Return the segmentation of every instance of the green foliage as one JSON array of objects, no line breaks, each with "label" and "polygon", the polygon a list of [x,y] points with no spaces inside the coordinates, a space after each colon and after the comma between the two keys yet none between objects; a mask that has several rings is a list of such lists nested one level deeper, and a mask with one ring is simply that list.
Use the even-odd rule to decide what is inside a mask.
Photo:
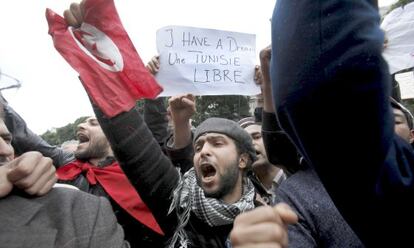
[{"label": "green foliage", "polygon": [[139,113],[143,114],[144,110],[144,104],[145,100],[143,99],[141,100],[140,100],[136,102],[136,106],[139,112]]},{"label": "green foliage", "polygon": [[403,105],[413,114],[414,114],[414,99],[404,99],[406,100],[402,100]]},{"label": "green foliage", "polygon": [[74,123],[70,123],[63,127],[57,128],[53,130],[49,130],[40,136],[50,144],[53,145],[59,145],[68,140],[76,139],[76,129],[79,124],[85,121],[88,117],[81,117],[74,121]]},{"label": "green foliage", "polygon": [[388,13],[397,8],[402,6],[402,7],[414,1],[414,0],[399,0],[399,1],[391,5],[390,10],[389,8]]},{"label": "green foliage", "polygon": [[244,96],[230,95],[224,96],[202,96],[196,97],[196,103],[197,111],[194,117],[193,121],[193,125],[196,126],[206,119],[212,117],[220,117],[230,119],[236,121],[244,117],[252,115],[249,112],[249,97]]}]

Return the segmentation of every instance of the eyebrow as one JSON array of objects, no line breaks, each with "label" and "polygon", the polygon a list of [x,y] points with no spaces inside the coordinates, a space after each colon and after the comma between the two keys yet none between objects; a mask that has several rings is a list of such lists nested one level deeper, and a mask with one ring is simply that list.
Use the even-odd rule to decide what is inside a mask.
[{"label": "eyebrow", "polygon": [[251,133],[250,132],[250,136],[257,135],[257,134],[261,134],[261,131],[256,131]]},{"label": "eyebrow", "polygon": [[92,123],[99,123],[97,119],[95,118],[91,118],[87,120],[87,122]]},{"label": "eyebrow", "polygon": [[207,140],[210,140],[221,139],[225,140],[225,136],[223,135],[218,134],[216,135],[208,135],[210,136],[204,135],[200,136],[197,140],[194,145],[195,146],[201,143],[204,143],[206,139]]}]

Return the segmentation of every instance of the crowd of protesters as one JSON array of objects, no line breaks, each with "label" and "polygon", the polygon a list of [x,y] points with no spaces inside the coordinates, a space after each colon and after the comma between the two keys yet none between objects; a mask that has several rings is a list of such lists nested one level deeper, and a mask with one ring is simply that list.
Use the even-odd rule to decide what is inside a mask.
[{"label": "crowd of protesters", "polygon": [[[135,107],[112,116],[106,115],[104,109],[93,100],[97,95],[90,96],[95,115],[77,126],[75,145],[58,147],[52,146],[30,130],[25,122],[1,96],[0,107],[0,221],[7,224],[0,225],[0,247],[221,247],[225,248],[294,247],[402,247],[411,245],[410,230],[402,228],[403,223],[414,221],[413,204],[410,198],[414,193],[414,139],[413,116],[400,102],[390,97],[392,84],[386,63],[381,56],[384,38],[379,26],[378,6],[375,0],[336,0],[326,1],[304,0],[277,0],[272,19],[272,45],[260,51],[260,65],[256,69],[255,80],[262,90],[263,103],[257,115],[236,121],[218,117],[208,118],[194,128],[190,120],[196,112],[195,96],[188,94],[170,97],[166,107],[164,99],[144,100],[144,114]],[[83,20],[83,4],[74,3],[64,14],[67,25],[79,27]],[[155,55],[145,68],[154,75],[160,70],[159,58]],[[111,99],[111,91],[100,91],[100,99]]]}]

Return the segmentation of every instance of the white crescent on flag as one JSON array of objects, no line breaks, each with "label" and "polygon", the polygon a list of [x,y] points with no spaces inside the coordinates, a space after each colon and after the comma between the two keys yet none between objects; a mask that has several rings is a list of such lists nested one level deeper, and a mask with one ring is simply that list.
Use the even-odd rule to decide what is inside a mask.
[{"label": "white crescent on flag", "polygon": [[79,47],[89,56],[94,60],[102,67],[108,70],[115,72],[122,71],[124,65],[122,56],[116,44],[112,40],[111,38],[94,26],[90,24],[84,22],[79,29],[69,28],[70,33]]}]

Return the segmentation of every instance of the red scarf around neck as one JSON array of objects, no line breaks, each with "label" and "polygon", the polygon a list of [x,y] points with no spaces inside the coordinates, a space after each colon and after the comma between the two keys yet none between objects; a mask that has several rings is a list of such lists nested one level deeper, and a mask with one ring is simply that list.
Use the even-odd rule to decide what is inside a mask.
[{"label": "red scarf around neck", "polygon": [[138,221],[154,231],[162,235],[164,234],[150,210],[142,200],[138,193],[132,185],[116,161],[110,165],[101,168],[86,162],[76,160],[57,169],[57,175],[60,180],[72,180],[78,177],[83,172],[90,184],[95,185],[99,182],[99,183],[113,200],[116,202],[126,211]]}]

